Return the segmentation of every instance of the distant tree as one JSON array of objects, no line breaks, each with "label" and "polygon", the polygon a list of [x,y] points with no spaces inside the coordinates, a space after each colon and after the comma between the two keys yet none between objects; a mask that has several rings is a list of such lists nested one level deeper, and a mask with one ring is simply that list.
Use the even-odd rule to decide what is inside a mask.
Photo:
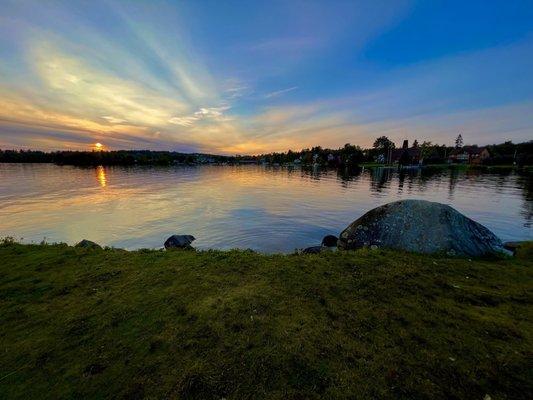
[{"label": "distant tree", "polygon": [[339,153],[341,160],[345,163],[351,163],[352,165],[356,165],[363,161],[363,152],[359,146],[351,145],[350,143],[346,143],[343,148],[332,152]]},{"label": "distant tree", "polygon": [[462,134],[459,134],[456,139],[455,142],[455,148],[462,148],[463,146],[463,141]]},{"label": "distant tree", "polygon": [[436,146],[431,143],[433,142],[428,141],[424,141],[421,146],[420,148],[421,150],[421,158],[423,158],[424,159],[429,157],[434,153],[435,149]]},{"label": "distant tree", "polygon": [[395,148],[395,144],[389,139],[385,136],[380,136],[382,137],[377,138],[372,146],[376,149],[381,150],[386,150],[393,149]]},{"label": "distant tree", "polygon": [[413,148],[417,148],[419,147],[419,143],[418,140],[415,139],[412,145]]}]

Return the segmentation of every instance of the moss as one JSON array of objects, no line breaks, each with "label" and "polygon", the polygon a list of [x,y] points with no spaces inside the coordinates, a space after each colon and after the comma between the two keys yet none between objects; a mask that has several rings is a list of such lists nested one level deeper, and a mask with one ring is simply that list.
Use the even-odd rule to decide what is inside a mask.
[{"label": "moss", "polygon": [[316,255],[263,255],[248,251],[144,251],[130,252],[113,249],[83,249],[57,245],[23,245],[7,242],[0,246],[0,348],[0,398],[131,398],[238,399],[401,398],[408,399],[483,398],[487,393],[494,399],[524,399],[533,397],[530,359],[533,342],[532,290],[532,257],[473,260],[375,250],[327,253]]}]

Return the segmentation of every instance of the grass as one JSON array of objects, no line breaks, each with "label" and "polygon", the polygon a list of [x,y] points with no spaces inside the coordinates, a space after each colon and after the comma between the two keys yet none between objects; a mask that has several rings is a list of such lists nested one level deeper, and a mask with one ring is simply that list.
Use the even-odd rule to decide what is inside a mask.
[{"label": "grass", "polygon": [[249,251],[158,251],[88,250],[59,245],[24,245],[6,242],[0,245],[0,399],[67,399],[140,398],[215,399],[484,399],[533,399],[533,370],[531,360],[533,345],[533,262],[531,245],[512,259],[474,260],[428,256],[382,250],[332,253],[316,255],[262,255]]}]

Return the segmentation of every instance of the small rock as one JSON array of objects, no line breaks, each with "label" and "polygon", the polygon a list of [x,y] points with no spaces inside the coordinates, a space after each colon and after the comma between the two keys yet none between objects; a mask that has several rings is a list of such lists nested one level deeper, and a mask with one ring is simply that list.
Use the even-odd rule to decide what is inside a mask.
[{"label": "small rock", "polygon": [[322,242],[322,246],[329,247],[335,247],[337,246],[338,238],[335,236],[331,235],[327,235],[323,238]]},{"label": "small rock", "polygon": [[492,400],[491,396],[488,394],[486,394],[483,399],[484,400]]},{"label": "small rock", "polygon": [[84,239],[75,245],[75,247],[79,248],[94,249],[102,249],[102,247],[96,243],[89,240]]},{"label": "small rock", "polygon": [[317,254],[321,252],[324,248],[321,246],[314,246],[306,248],[301,252],[304,254]]},{"label": "small rock", "polygon": [[372,250],[377,250],[379,247],[376,245],[371,245],[370,248]]},{"label": "small rock", "polygon": [[176,248],[188,249],[192,249],[191,243],[195,240],[195,237],[191,235],[173,235],[167,239],[164,244],[165,249]]},{"label": "small rock", "polygon": [[518,241],[516,242],[507,242],[503,243],[503,247],[514,254],[516,254],[516,252],[525,242]]}]

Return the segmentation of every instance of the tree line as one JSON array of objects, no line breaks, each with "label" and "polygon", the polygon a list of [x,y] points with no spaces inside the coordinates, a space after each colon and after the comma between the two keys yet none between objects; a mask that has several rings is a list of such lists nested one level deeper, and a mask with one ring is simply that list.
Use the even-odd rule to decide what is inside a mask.
[{"label": "tree line", "polygon": [[[397,149],[395,143],[386,136],[381,136],[374,141],[372,148],[365,149],[348,143],[337,149],[323,148],[318,146],[297,151],[277,152],[262,154],[254,157],[258,160],[270,163],[293,163],[298,161],[304,164],[311,164],[315,162],[321,164],[327,164],[332,156],[342,164],[351,162],[356,164],[380,162],[386,157],[389,151]],[[533,165],[533,141],[524,142],[516,144],[511,141],[507,141],[503,143],[484,146],[471,145],[467,148],[478,147],[486,147],[492,157],[485,160],[485,164],[501,165],[510,164],[517,160],[521,165]],[[449,155],[453,152],[464,148],[462,135],[458,135],[454,146],[441,145],[428,141],[422,141],[415,140],[409,148],[418,150],[420,158],[424,164],[443,164],[447,162]]]},{"label": "tree line", "polygon": [[231,158],[219,155],[197,154],[190,154],[177,152],[163,151],[137,150],[130,151],[126,150],[114,151],[63,151],[47,152],[31,150],[0,150],[0,162],[19,163],[54,163],[60,165],[74,165],[87,166],[110,165],[170,165],[179,163],[188,164],[192,164],[207,160],[211,162],[224,162]]},{"label": "tree line", "polygon": [[[47,152],[32,150],[0,150],[0,162],[19,163],[54,163],[60,165],[79,165],[84,166],[107,165],[159,165],[213,163],[234,163],[251,162],[275,164],[300,163],[306,165],[316,164],[336,166],[356,166],[363,163],[384,162],[384,157],[396,148],[396,144],[384,135],[375,140],[372,147],[367,149],[348,143],[338,149],[324,148],[317,146],[296,151],[275,152],[251,156],[230,156],[162,151],[138,150],[103,151],[65,151]],[[509,140],[503,143],[484,146],[490,152],[490,158],[483,160],[485,164],[501,165],[517,163],[521,165],[533,165],[533,141],[515,144]],[[460,150],[464,147],[462,135],[458,135],[454,146],[439,145],[426,140],[421,143],[416,139],[409,148],[416,149],[423,164],[439,164],[447,162],[447,157],[454,151]]]}]

